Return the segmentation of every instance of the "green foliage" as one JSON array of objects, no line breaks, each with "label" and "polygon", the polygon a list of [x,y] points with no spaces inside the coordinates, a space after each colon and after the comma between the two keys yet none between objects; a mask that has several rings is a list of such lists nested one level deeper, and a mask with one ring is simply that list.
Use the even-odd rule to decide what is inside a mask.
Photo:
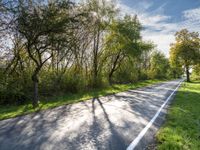
[{"label": "green foliage", "polygon": [[152,43],[150,43],[143,41],[140,35],[141,30],[142,28],[137,16],[132,17],[127,15],[122,19],[120,20],[113,20],[111,25],[110,26],[110,31],[108,35],[106,37],[106,43],[107,43],[105,47],[104,57],[106,62],[106,67],[108,67],[104,69],[108,70],[108,79],[110,83],[115,82],[119,83],[120,82],[131,82],[136,81],[140,78],[141,79],[147,79],[147,75],[143,74],[142,77],[139,77],[139,74],[134,71],[139,69],[134,65],[132,64],[137,64],[141,63],[141,59],[137,58],[142,58],[142,54],[151,51],[154,47]]},{"label": "green foliage", "polygon": [[120,69],[118,70],[117,71],[113,78],[114,78],[113,80],[117,83],[133,83],[138,81],[139,80],[136,65],[135,67],[134,63],[127,59],[123,62],[120,63],[122,63]]},{"label": "green foliage", "polygon": [[193,80],[200,80],[200,64],[198,64],[193,67],[192,76],[191,76]]},{"label": "green foliage", "polygon": [[19,105],[27,103],[30,99],[30,92],[28,92],[28,86],[24,85],[23,81],[25,81],[20,77],[15,75],[7,77],[6,75],[5,77],[3,73],[1,73],[0,76],[0,105],[5,105],[9,104],[10,105]]},{"label": "green foliage", "polygon": [[168,77],[169,71],[170,71],[170,67],[168,59],[166,58],[164,54],[158,51],[155,51],[152,55],[150,63],[149,77],[152,78],[157,78],[159,79]]}]

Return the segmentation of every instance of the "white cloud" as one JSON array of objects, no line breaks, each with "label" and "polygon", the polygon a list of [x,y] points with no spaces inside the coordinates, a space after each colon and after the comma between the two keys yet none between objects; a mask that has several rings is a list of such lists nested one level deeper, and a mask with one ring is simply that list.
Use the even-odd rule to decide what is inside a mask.
[{"label": "white cloud", "polygon": [[199,6],[198,8],[187,10],[183,12],[183,16],[185,20],[182,22],[181,27],[183,28],[187,28],[191,30],[192,31],[196,31],[200,32],[200,7]]},{"label": "white cloud", "polygon": [[185,18],[192,20],[200,20],[200,7],[198,8],[192,9],[184,11],[183,14]]},{"label": "white cloud", "polygon": [[143,39],[149,41],[153,41],[156,45],[157,43],[157,49],[161,51],[168,57],[169,55],[170,44],[173,43],[173,42],[175,39],[173,34],[167,34],[159,33],[148,31],[142,33],[143,37]]},{"label": "white cloud", "polygon": [[[119,1],[118,6],[121,10],[122,11],[122,15],[127,14],[137,14],[140,21],[145,28],[145,29],[142,33],[144,41],[145,40],[150,40],[154,42],[157,46],[157,49],[163,52],[168,56],[169,56],[169,54],[170,44],[174,42],[175,38],[174,35],[176,31],[178,31],[183,28],[187,28],[192,30],[195,31],[200,31],[200,7],[195,9],[187,10],[183,12],[183,17],[184,21],[179,22],[175,23],[170,23],[169,20],[172,16],[167,16],[163,14],[164,7],[166,3],[161,6],[157,9],[150,13],[151,12],[149,12],[145,10],[153,4],[150,1],[148,5],[146,0],[146,8],[132,8],[122,3],[122,1]],[[142,6],[143,1],[141,4],[142,5],[138,4],[137,5],[142,7]]]},{"label": "white cloud", "polygon": [[124,4],[119,1],[116,5],[116,9],[117,7],[120,11],[120,15],[124,16],[126,14],[135,14],[139,13],[135,10],[134,10],[130,7]]}]

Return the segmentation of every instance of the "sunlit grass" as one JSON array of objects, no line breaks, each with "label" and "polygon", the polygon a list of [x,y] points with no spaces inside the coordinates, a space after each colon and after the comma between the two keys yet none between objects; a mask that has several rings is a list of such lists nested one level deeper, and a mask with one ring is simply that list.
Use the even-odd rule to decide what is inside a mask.
[{"label": "sunlit grass", "polygon": [[87,100],[92,98],[95,97],[105,96],[106,95],[113,94],[131,89],[133,89],[146,86],[160,82],[165,81],[163,80],[145,80],[147,81],[143,81],[131,84],[116,84],[112,86],[106,88],[93,90],[87,92],[83,92],[75,94],[67,94],[63,96],[59,96],[50,98],[47,100],[42,100],[40,103],[38,108],[34,109],[33,109],[31,104],[29,104],[18,106],[0,106],[0,120],[14,117],[38,111],[56,107],[59,106],[65,105]]},{"label": "sunlit grass", "polygon": [[158,149],[161,150],[199,150],[200,148],[200,82],[194,82],[192,83],[184,83],[182,87],[180,89],[175,98],[167,116],[167,120],[166,123],[157,134],[158,145]]}]

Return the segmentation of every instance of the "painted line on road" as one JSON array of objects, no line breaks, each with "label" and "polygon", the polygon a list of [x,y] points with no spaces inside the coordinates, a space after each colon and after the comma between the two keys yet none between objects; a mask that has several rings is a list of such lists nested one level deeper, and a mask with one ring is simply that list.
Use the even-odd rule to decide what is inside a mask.
[{"label": "painted line on road", "polygon": [[148,130],[152,125],[155,121],[159,115],[161,111],[165,106],[176,91],[177,91],[181,84],[184,80],[182,80],[176,88],[166,100],[162,105],[155,115],[151,120],[146,126],[138,135],[127,148],[127,150],[134,150],[137,145],[146,133]]}]

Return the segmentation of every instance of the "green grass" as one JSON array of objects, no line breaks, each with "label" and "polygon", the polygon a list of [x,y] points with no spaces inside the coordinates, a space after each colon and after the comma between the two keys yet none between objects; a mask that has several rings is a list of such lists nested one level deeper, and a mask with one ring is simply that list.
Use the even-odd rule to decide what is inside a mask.
[{"label": "green grass", "polygon": [[132,84],[118,84],[102,89],[98,89],[86,92],[79,93],[75,94],[68,94],[63,96],[53,97],[47,100],[41,100],[41,101],[38,108],[34,109],[33,109],[31,104],[29,104],[18,106],[0,106],[0,120],[6,119],[18,116],[23,115],[30,113],[48,109],[63,105],[70,104],[78,102],[87,100],[92,98],[95,97],[105,96],[106,95],[113,94],[131,89],[133,89],[150,85],[160,82],[162,82],[165,80],[145,80],[147,81],[143,81]]},{"label": "green grass", "polygon": [[189,83],[184,83],[180,89],[179,90],[169,110],[169,112],[167,116],[167,120],[164,126],[161,128],[156,137],[158,142],[158,147],[156,147],[160,150],[200,150],[200,82],[195,81],[197,82]]}]

